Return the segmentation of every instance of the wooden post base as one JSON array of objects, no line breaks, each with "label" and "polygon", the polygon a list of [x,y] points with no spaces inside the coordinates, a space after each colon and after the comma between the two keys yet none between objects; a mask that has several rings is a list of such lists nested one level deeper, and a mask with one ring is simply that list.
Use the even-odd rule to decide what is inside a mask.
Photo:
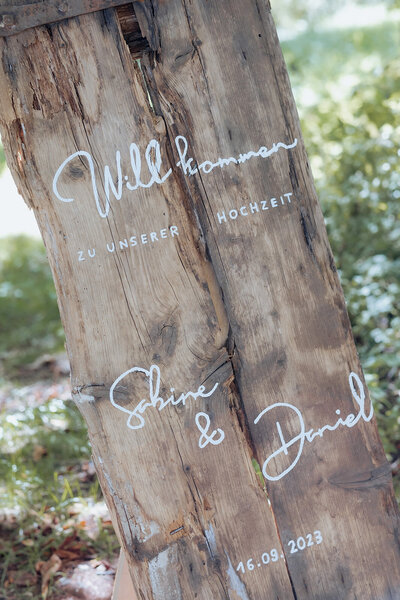
[{"label": "wooden post base", "polygon": [[129,573],[127,561],[126,560],[122,549],[121,549],[119,561],[116,575],[115,580],[113,593],[112,600],[137,600],[137,596],[134,590],[133,584]]}]

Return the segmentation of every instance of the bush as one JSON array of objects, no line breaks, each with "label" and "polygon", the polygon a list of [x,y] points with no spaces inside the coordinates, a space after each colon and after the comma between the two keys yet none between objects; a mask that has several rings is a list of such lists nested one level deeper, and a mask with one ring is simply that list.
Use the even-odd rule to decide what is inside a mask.
[{"label": "bush", "polygon": [[64,341],[64,335],[60,320],[55,291],[44,247],[41,241],[25,236],[17,236],[0,240],[0,357],[3,367],[9,373],[22,364],[29,363],[40,355],[62,349]]},{"label": "bush", "polygon": [[[384,447],[390,459],[395,460],[400,455],[400,405],[399,390],[400,368],[400,174],[398,169],[400,150],[400,62],[397,57],[397,24],[388,22],[378,27],[307,34],[285,44],[285,53],[297,97],[304,135],[327,225],[329,237],[339,270],[358,349],[374,403]],[[400,493],[400,480],[396,485]]]}]

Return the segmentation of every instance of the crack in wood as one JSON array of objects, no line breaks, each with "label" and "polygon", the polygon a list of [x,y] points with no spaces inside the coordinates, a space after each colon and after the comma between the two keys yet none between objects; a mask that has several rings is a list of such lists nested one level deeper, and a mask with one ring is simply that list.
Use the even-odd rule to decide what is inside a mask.
[{"label": "crack in wood", "polygon": [[[238,387],[235,361],[238,365],[240,361],[232,333],[226,308],[222,296],[222,289],[215,271],[206,238],[202,235],[206,261],[213,276],[209,278],[215,280],[214,295],[209,285],[211,296],[215,296],[215,291],[218,290],[217,295],[222,299],[221,303],[227,330],[225,346],[228,358],[225,364],[230,364],[233,375],[229,384],[235,417],[245,438],[250,457],[250,459],[255,459],[258,463],[256,447],[253,440],[244,403]],[[149,109],[163,119],[169,148],[171,153],[171,165],[174,161],[174,153],[172,139],[173,135],[161,108],[160,95],[153,74],[153,68],[150,62],[146,60],[145,67],[140,69],[143,79],[143,84],[149,98]],[[192,201],[188,213],[189,219],[196,215],[196,226],[202,232],[209,228],[202,218],[206,210],[198,215],[188,184],[179,177],[179,183],[183,187],[184,197],[189,197]],[[198,44],[192,42],[194,50],[198,55],[202,70],[203,76],[207,83],[208,95],[210,97],[206,72],[199,53]],[[294,600],[297,598],[286,560],[284,561],[292,589]],[[182,1],[189,27],[193,35],[185,0]],[[267,494],[266,503],[266,509],[273,510],[268,498],[268,493],[266,487],[262,490]],[[284,552],[283,546],[275,518],[274,520],[277,534],[281,544],[280,551]],[[203,196],[195,184],[196,192],[204,206]],[[192,493],[192,498],[195,506],[198,519],[200,518],[195,498]],[[203,185],[203,191],[207,194],[201,173],[199,173],[200,180]],[[220,365],[210,376],[224,365]],[[205,529],[202,528],[203,534],[206,538]],[[194,479],[192,480],[198,494]],[[226,589],[227,597],[229,599],[229,593]]]},{"label": "crack in wood", "polygon": [[306,244],[309,251],[314,261],[316,260],[316,258],[313,246],[314,232],[310,227],[308,223],[309,219],[307,214],[303,208],[304,207],[300,207],[300,220],[303,233]]},{"label": "crack in wood", "polygon": [[157,2],[155,5],[152,0],[134,0],[133,3],[134,10],[138,21],[141,32],[143,38],[147,39],[150,49],[157,53],[159,52],[161,46],[160,37],[160,33],[157,26],[155,17],[157,10]]},{"label": "crack in wood", "polygon": [[152,51],[148,39],[143,37],[137,17],[132,3],[116,8],[116,11],[121,28],[122,35],[129,48],[131,54],[134,59],[139,59],[143,57],[143,55]]}]

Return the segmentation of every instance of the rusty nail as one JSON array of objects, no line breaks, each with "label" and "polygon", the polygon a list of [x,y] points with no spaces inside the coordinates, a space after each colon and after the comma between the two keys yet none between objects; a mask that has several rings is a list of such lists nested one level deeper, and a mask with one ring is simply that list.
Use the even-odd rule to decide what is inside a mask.
[{"label": "rusty nail", "polygon": [[170,535],[174,535],[180,531],[184,529],[184,526],[182,526],[176,529],[171,531],[170,534]]},{"label": "rusty nail", "polygon": [[64,14],[68,11],[69,5],[68,7],[68,2],[62,2],[58,4],[57,9],[59,13]]}]

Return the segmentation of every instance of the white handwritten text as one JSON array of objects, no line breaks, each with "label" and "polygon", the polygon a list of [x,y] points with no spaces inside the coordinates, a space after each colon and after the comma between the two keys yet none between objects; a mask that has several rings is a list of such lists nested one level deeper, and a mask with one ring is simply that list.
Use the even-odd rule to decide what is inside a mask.
[{"label": "white handwritten text", "polygon": [[[268,456],[263,465],[262,471],[265,478],[271,481],[277,481],[281,479],[294,469],[301,457],[304,449],[305,441],[312,443],[317,437],[322,438],[326,431],[334,432],[340,427],[352,428],[358,424],[361,419],[367,422],[371,421],[373,417],[373,406],[371,405],[368,415],[366,414],[365,403],[365,393],[363,385],[360,378],[356,373],[352,372],[349,377],[349,383],[352,395],[358,406],[359,410],[357,415],[350,413],[345,418],[339,417],[336,422],[332,425],[327,424],[321,427],[316,432],[312,429],[306,431],[305,423],[301,411],[294,405],[287,403],[277,403],[266,408],[258,415],[254,421],[255,424],[259,423],[263,416],[272,411],[275,411],[275,420],[277,411],[283,415],[287,414],[287,408],[298,416],[299,433],[287,441],[284,438],[281,426],[278,419],[275,423],[281,444],[278,449]],[[283,454],[287,456],[289,448],[298,443],[299,445],[297,453],[289,466],[274,476],[269,472],[269,466],[272,461]],[[341,413],[341,410],[335,410],[338,417]],[[356,382],[358,390],[354,387]]]},{"label": "white handwritten text", "polygon": [[[74,202],[74,198],[63,196],[59,190],[59,180],[64,171],[73,160],[79,159],[83,167],[85,161],[89,169],[94,200],[100,218],[107,218],[110,211],[112,193],[116,201],[120,201],[122,197],[124,184],[128,191],[135,191],[141,188],[149,189],[154,185],[163,185],[174,171],[170,167],[165,173],[162,167],[162,160],[160,143],[153,138],[148,144],[144,155],[149,177],[145,183],[142,179],[142,162],[140,150],[136,143],[131,143],[129,150],[129,157],[132,182],[128,175],[124,175],[121,163],[121,152],[117,150],[115,156],[115,169],[113,175],[109,165],[105,165],[104,169],[102,186],[104,187],[105,199],[101,200],[96,176],[95,161],[89,152],[80,150],[72,154],[64,160],[57,170],[53,180],[53,192],[57,199],[65,203]],[[299,142],[296,138],[293,143],[287,144],[280,142],[274,143],[270,149],[262,145],[257,151],[251,150],[236,157],[219,158],[214,162],[208,159],[198,164],[193,157],[188,157],[189,148],[187,139],[183,136],[178,135],[175,139],[175,144],[179,159],[176,164],[188,178],[200,172],[207,174],[217,168],[222,169],[232,164],[240,165],[254,158],[268,158],[277,153],[281,149],[290,150],[296,147]]]},{"label": "white handwritten text", "polygon": [[[128,414],[127,425],[130,429],[136,430],[141,429],[145,426],[145,412],[150,408],[158,408],[159,413],[169,405],[177,406],[181,403],[184,407],[188,399],[196,400],[199,398],[210,398],[220,384],[216,383],[212,389],[206,393],[205,385],[200,385],[196,391],[190,391],[182,393],[176,398],[174,388],[170,388],[171,394],[167,399],[160,398],[161,375],[160,368],[156,365],[152,365],[149,370],[139,367],[133,367],[118,377],[111,386],[109,394],[110,400],[112,405],[119,410]],[[139,373],[148,379],[148,397],[142,399],[133,410],[124,407],[117,403],[114,397],[114,393],[116,389],[127,376],[135,373]]]}]

